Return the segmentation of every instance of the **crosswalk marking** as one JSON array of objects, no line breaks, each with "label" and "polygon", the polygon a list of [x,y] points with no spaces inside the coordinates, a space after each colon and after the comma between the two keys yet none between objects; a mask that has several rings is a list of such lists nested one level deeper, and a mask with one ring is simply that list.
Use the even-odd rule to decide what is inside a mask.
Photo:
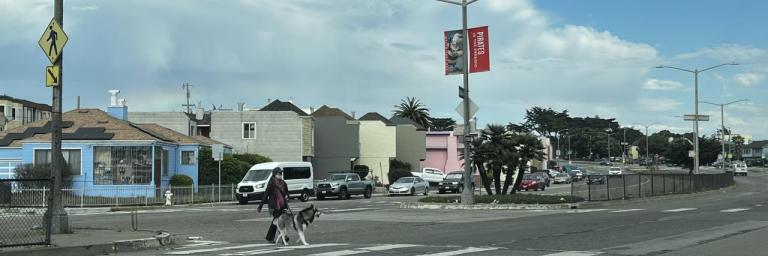
[{"label": "crosswalk marking", "polygon": [[347,209],[342,209],[328,210],[323,212],[330,213],[346,212],[355,211],[363,211],[373,209],[375,208],[351,208]]},{"label": "crosswalk marking", "polygon": [[661,211],[664,212],[681,212],[695,210],[698,208],[679,208],[677,209],[672,209]]},{"label": "crosswalk marking", "polygon": [[185,249],[195,247],[208,246],[213,245],[217,245],[226,244],[226,242],[217,241],[199,240],[193,240],[188,244],[182,245],[184,246],[179,247],[179,249]]},{"label": "crosswalk marking", "polygon": [[222,247],[214,248],[202,249],[190,250],[180,251],[176,251],[165,253],[168,255],[186,255],[198,253],[211,252],[227,250],[240,249],[256,247],[260,247],[272,245],[273,244],[247,244],[245,245],[234,246]]},{"label": "crosswalk marking", "polygon": [[282,248],[273,248],[271,249],[259,249],[255,250],[233,253],[219,254],[222,256],[242,256],[257,255],[275,253],[290,251],[294,249]]},{"label": "crosswalk marking", "polygon": [[606,211],[611,209],[577,209],[575,210],[569,210],[568,213],[586,213],[593,212]]},{"label": "crosswalk marking", "polygon": [[642,211],[646,209],[622,209],[624,210],[619,210],[611,211],[611,213],[623,213],[627,212]]},{"label": "crosswalk marking", "polygon": [[595,252],[575,251],[566,251],[564,252],[560,252],[551,254],[543,255],[544,256],[590,256],[602,254],[599,252]]},{"label": "crosswalk marking", "polygon": [[464,249],[452,251],[438,253],[430,254],[425,254],[421,256],[450,256],[466,254],[487,251],[496,250],[499,248],[489,247],[469,247]]},{"label": "crosswalk marking", "polygon": [[738,212],[750,210],[750,208],[735,208],[731,209],[722,210],[719,212],[728,213]]},{"label": "crosswalk marking", "polygon": [[340,256],[360,254],[372,252],[383,251],[402,248],[416,247],[421,245],[405,244],[391,244],[387,245],[384,245],[368,247],[360,248],[352,250],[345,250],[328,252],[316,254],[311,254],[314,256]]}]

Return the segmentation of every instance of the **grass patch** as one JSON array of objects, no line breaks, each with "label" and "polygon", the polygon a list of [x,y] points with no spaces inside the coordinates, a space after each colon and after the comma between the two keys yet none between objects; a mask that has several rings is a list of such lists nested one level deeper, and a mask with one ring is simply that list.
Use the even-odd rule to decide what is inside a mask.
[{"label": "grass patch", "polygon": [[[572,203],[584,201],[584,198],[575,196],[547,195],[523,194],[512,194],[508,195],[485,195],[475,196],[475,204],[488,204],[495,201],[498,204],[549,204]],[[419,202],[428,203],[457,203],[461,200],[459,196],[441,197],[431,196],[419,199]]]}]

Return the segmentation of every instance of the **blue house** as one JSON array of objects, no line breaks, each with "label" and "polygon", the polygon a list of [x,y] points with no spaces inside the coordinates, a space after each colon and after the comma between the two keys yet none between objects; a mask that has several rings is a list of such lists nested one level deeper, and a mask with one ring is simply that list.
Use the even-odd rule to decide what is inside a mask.
[{"label": "blue house", "polygon": [[[87,196],[156,196],[157,192],[168,187],[170,177],[177,174],[190,176],[198,185],[198,156],[201,149],[220,143],[209,138],[188,136],[155,124],[135,124],[127,121],[127,107],[121,102],[116,104],[113,96],[113,105],[109,107],[107,112],[97,109],[76,109],[63,114],[63,130],[62,151],[69,168],[73,191],[80,191]],[[0,179],[13,177],[16,166],[27,164],[48,164],[51,160],[51,144],[50,121],[42,120],[0,133]]]}]

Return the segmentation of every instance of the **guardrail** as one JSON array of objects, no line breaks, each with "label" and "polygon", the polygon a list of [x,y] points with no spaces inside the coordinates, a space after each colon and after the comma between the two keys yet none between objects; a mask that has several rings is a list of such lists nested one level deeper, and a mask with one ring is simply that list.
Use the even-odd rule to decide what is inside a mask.
[{"label": "guardrail", "polygon": [[698,174],[694,175],[684,174],[634,174],[612,175],[589,175],[584,178],[585,182],[571,183],[571,195],[581,197],[589,201],[602,201],[648,197],[673,194],[682,194],[693,193],[723,188],[734,184],[734,176],[732,172],[715,174]]}]

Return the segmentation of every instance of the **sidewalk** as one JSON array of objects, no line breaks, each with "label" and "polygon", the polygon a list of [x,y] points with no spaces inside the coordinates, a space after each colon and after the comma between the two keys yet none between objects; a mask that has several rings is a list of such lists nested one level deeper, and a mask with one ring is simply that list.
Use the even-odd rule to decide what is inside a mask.
[{"label": "sidewalk", "polygon": [[169,234],[143,230],[135,231],[128,231],[97,229],[75,229],[72,234],[61,234],[53,235],[52,240],[52,245],[48,247],[44,246],[3,248],[0,249],[0,256],[12,255],[17,256],[47,255],[70,256],[102,255],[120,252],[133,251],[152,248],[157,248],[168,245],[173,243]]}]

